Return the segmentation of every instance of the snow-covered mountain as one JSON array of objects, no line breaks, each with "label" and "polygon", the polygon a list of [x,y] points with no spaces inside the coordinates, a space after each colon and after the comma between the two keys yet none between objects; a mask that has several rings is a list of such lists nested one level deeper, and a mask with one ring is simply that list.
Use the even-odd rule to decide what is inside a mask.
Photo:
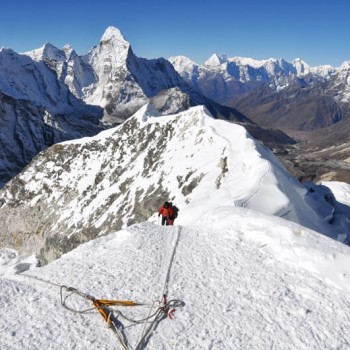
[{"label": "snow-covered mountain", "polygon": [[66,85],[74,96],[79,99],[83,99],[83,91],[84,87],[89,86],[95,82],[96,78],[95,73],[91,66],[87,63],[85,63],[81,56],[77,55],[73,48],[68,45],[64,45],[63,49],[59,49],[47,42],[43,47],[24,53],[37,62],[43,62],[50,68],[56,72],[58,79]]},{"label": "snow-covered mountain", "polygon": [[[205,217],[190,224],[171,227],[161,227],[153,223],[144,222],[84,244],[44,267],[35,268],[35,261],[9,249],[0,250],[0,348],[12,350],[33,349],[92,349],[155,349],[258,349],[309,350],[349,349],[350,339],[348,330],[350,309],[350,247],[330,239],[289,221],[242,208],[224,207],[218,202],[215,211],[207,211]],[[109,327],[91,301],[76,293],[87,293],[96,299],[129,300],[143,305],[132,307],[111,306],[104,309],[117,326],[117,334]],[[175,300],[171,309],[172,320],[162,312],[159,318],[151,317],[148,324],[129,321],[145,319],[163,306],[163,293],[168,301]],[[80,313],[69,311],[67,307],[79,311],[90,310]],[[202,203],[196,202],[200,214]]]},{"label": "snow-covered mountain", "polygon": [[[73,112],[76,114],[88,111],[90,110],[83,101],[74,97],[66,85],[57,80],[57,75],[45,62],[41,61],[37,62],[33,60],[25,54],[19,54],[10,49],[2,48],[0,52],[0,92],[16,99],[27,100],[37,105],[47,108],[53,113],[69,114]],[[55,52],[53,47],[48,48],[53,52]]]},{"label": "snow-covered mountain", "polygon": [[[59,141],[78,137],[94,135],[101,130],[98,125],[101,118],[105,127],[110,127],[127,119],[146,103],[151,102],[163,114],[176,113],[197,105],[205,105],[214,117],[243,123],[252,135],[269,145],[294,143],[295,141],[279,130],[263,129],[234,108],[220,105],[194,89],[179,75],[168,61],[162,58],[151,60],[140,58],[134,55],[130,45],[116,27],[107,28],[100,41],[87,55],[79,56],[69,44],[59,49],[48,43],[37,49],[20,55],[9,49],[2,49],[0,53],[0,93],[15,99],[13,112],[3,117],[7,120],[2,130],[4,134],[16,134],[10,126],[24,116],[18,114],[18,110],[22,109],[20,100],[26,100],[25,105],[35,104],[30,109],[38,108],[41,112],[26,120],[27,129],[20,131],[24,136],[14,136],[14,140],[26,138],[30,140],[37,139],[35,148],[21,149],[21,144],[3,145],[2,161],[0,165],[0,173],[4,175],[0,180],[0,186],[21,170],[38,152]],[[48,124],[51,130],[53,125],[58,126],[65,136],[60,136],[46,137],[50,133],[45,124],[47,114],[57,122]],[[66,121],[72,120],[72,127],[68,122],[60,126],[58,121],[63,114]],[[90,129],[85,127],[88,119],[92,122]],[[11,154],[5,153],[12,148]],[[44,143],[40,144],[41,139],[45,139]],[[82,119],[80,128],[79,119]]]},{"label": "snow-covered mountain", "polygon": [[[214,210],[219,202],[223,205],[248,208],[268,214],[275,215],[294,221],[326,235],[348,241],[349,223],[347,219],[348,212],[345,206],[339,207],[329,190],[315,186],[309,190],[294,179],[290,175],[268,149],[252,138],[243,127],[224,121],[214,119],[203,105],[172,116],[161,116],[151,105],[147,105],[120,126],[103,132],[94,137],[71,141],[55,145],[45,152],[40,153],[22,173],[7,184],[0,193],[0,218],[5,234],[1,234],[2,246],[15,248],[27,252],[39,254],[41,263],[46,263],[86,241],[147,219],[155,213],[164,199],[172,199],[181,209],[180,223],[201,222],[208,211]],[[190,209],[200,204],[201,211]]]},{"label": "snow-covered mountain", "polygon": [[[1,102],[0,121],[0,187],[23,169],[37,153],[45,149],[55,143],[74,138],[94,135],[100,131],[99,121],[102,117],[102,111],[100,107],[86,105],[83,101],[73,96],[67,86],[58,80],[56,73],[43,62],[35,62],[26,55],[20,55],[9,49],[0,49],[0,98]],[[52,54],[54,48],[46,51]]]},{"label": "snow-covered mountain", "polygon": [[282,59],[255,60],[250,58],[235,57],[229,58],[225,55],[213,54],[204,64],[200,65],[183,56],[172,57],[169,60],[186,82],[205,95],[219,103],[236,108],[260,125],[268,128],[272,126],[287,131],[291,129],[296,130],[312,130],[327,127],[344,119],[350,118],[349,69],[349,63],[345,61],[339,69],[328,65],[315,67],[311,67],[299,58],[290,63]]},{"label": "snow-covered mountain", "polygon": [[168,58],[178,73],[189,83],[194,86],[205,95],[216,100],[224,101],[236,95],[240,95],[248,90],[259,87],[266,82],[277,91],[284,88],[288,83],[288,78],[291,76],[302,77],[309,74],[320,80],[325,80],[336,70],[330,66],[311,67],[300,59],[296,59],[291,63],[281,59],[256,60],[251,58],[237,57],[229,58],[225,55],[220,55],[214,54],[203,64],[199,65],[184,56],[177,56]]},{"label": "snow-covered mountain", "polygon": [[[114,27],[108,27],[98,43],[87,55],[77,56],[71,47],[65,47],[62,51],[47,44],[42,48],[25,53],[30,57],[38,62],[44,62],[56,71],[58,78],[68,86],[73,94],[87,103],[100,106],[104,109],[104,123],[111,124],[121,123],[136,112],[143,105],[160,94],[162,99],[168,95],[167,103],[163,103],[162,113],[177,112],[202,103],[207,106],[214,116],[246,122],[250,122],[245,116],[232,108],[221,106],[191,88],[180,76],[169,62],[162,58],[150,60],[137,57],[133,52],[130,44],[125,39],[119,30]],[[185,99],[173,98],[175,89],[182,95],[188,95]]]},{"label": "snow-covered mountain", "polygon": [[[63,141],[93,135],[101,131],[97,115],[73,113],[65,114],[55,114],[45,107],[35,104],[30,101],[21,99],[16,99],[0,92],[0,101],[2,109],[0,115],[0,187],[21,171],[39,152],[44,150],[54,144]],[[91,111],[97,110],[94,107]]]}]

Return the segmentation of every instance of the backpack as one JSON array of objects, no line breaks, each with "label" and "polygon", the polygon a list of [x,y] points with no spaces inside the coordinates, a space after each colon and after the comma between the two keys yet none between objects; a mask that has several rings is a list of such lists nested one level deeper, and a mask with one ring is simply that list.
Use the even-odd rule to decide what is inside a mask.
[{"label": "backpack", "polygon": [[173,214],[174,218],[177,218],[179,210],[175,205],[172,206]]}]

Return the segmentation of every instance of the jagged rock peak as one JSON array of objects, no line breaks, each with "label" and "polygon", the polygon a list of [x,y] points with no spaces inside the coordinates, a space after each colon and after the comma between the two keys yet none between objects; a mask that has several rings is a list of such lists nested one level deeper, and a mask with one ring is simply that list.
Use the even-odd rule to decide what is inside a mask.
[{"label": "jagged rock peak", "polygon": [[131,48],[130,44],[125,40],[121,33],[117,28],[110,26],[105,31],[102,37],[98,46],[94,48],[91,52],[91,60],[90,62],[96,70],[96,65],[101,65],[98,61],[102,60],[104,62],[106,61],[113,62],[114,66],[124,66],[128,55]]},{"label": "jagged rock peak", "polygon": [[68,44],[64,46],[63,49],[62,49],[65,54],[66,58],[69,59],[74,57],[78,55],[76,54],[75,50]]}]

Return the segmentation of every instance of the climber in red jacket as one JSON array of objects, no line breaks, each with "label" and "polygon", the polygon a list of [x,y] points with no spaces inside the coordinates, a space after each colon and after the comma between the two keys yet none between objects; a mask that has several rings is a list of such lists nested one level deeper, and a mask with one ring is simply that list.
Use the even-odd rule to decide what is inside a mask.
[{"label": "climber in red jacket", "polygon": [[171,205],[167,201],[160,207],[158,217],[162,215],[162,220],[161,224],[164,225],[172,225],[173,223],[174,222],[170,219],[173,217],[173,211]]}]

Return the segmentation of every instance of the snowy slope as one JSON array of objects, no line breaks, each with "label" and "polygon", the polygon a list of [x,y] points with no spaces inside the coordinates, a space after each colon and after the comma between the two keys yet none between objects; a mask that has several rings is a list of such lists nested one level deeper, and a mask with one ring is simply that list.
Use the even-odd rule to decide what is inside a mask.
[{"label": "snowy slope", "polygon": [[[286,218],[334,238],[349,239],[349,224],[346,220],[346,212],[334,222],[334,204],[325,201],[325,193],[319,194],[317,190],[309,191],[289,174],[269,150],[251,137],[243,127],[224,121],[214,119],[203,105],[175,115],[161,116],[151,105],[147,105],[120,126],[103,132],[94,137],[61,143],[40,154],[21,174],[6,185],[0,193],[0,218],[5,234],[0,235],[2,246],[38,253],[42,264],[52,260],[86,241],[147,219],[157,211],[162,201],[168,198],[174,201],[181,209],[180,224],[191,224],[200,222],[207,212],[216,208],[218,204],[253,209],[257,211]],[[201,211],[193,210],[199,206]]]},{"label": "snowy slope", "polygon": [[338,202],[343,204],[347,206],[350,206],[350,185],[346,183],[337,181],[323,181],[321,184],[327,187],[331,190],[335,197]]},{"label": "snowy slope", "polygon": [[[350,248],[342,244],[290,222],[242,208],[218,207],[214,211],[208,212],[201,224],[163,228],[153,223],[142,223],[85,244],[44,267],[34,269],[32,260],[25,260],[14,251],[4,250],[0,251],[0,327],[1,331],[0,348],[9,350],[30,349],[121,349],[116,336],[95,309],[83,314],[74,313],[62,307],[60,300],[60,285],[73,287],[96,298],[130,300],[148,305],[131,308],[112,307],[114,319],[128,349],[135,349],[142,336],[144,324],[132,324],[117,314],[117,309],[131,319],[142,319],[149,315],[153,301],[160,300],[165,292],[168,300],[176,299],[183,305],[176,308],[173,320],[163,317],[139,349],[288,349],[292,350],[327,349],[350,349],[350,339],[348,330],[350,310]],[[65,291],[63,295],[67,306],[79,310],[92,308],[91,302]],[[30,268],[21,275],[17,273]]]}]

